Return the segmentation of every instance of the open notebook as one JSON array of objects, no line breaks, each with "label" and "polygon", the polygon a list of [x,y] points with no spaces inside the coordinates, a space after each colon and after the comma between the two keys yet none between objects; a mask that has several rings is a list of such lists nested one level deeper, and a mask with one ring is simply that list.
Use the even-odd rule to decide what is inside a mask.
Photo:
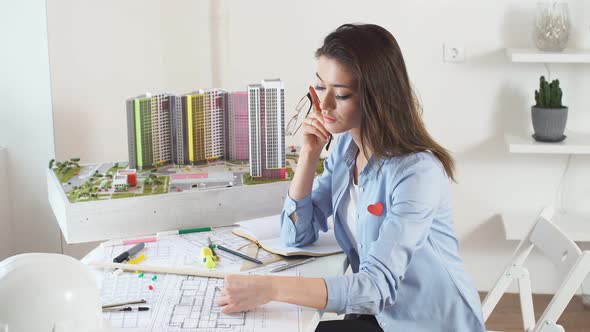
[{"label": "open notebook", "polygon": [[241,226],[233,230],[234,234],[248,239],[256,243],[261,247],[268,251],[279,255],[288,256],[298,255],[317,256],[326,256],[342,252],[342,251],[336,240],[332,229],[325,233],[320,231],[318,241],[310,245],[302,247],[288,247],[284,245],[280,238],[280,215],[271,216],[239,222],[235,223]]}]

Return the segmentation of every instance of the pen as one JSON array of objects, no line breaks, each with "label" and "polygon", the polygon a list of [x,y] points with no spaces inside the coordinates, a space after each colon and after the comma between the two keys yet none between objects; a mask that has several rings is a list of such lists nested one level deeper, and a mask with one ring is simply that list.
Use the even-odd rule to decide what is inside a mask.
[{"label": "pen", "polygon": [[129,257],[135,254],[141,250],[145,247],[145,243],[140,243],[125,251],[113,259],[114,264],[115,263],[120,263],[124,261]]},{"label": "pen", "polygon": [[[315,110],[321,113],[321,108],[319,103],[319,99],[315,90],[312,86],[308,86],[310,87],[308,89],[311,96],[313,107]],[[333,135],[331,134],[330,133],[329,138],[326,147],[326,151],[328,151],[330,144],[333,138]]]},{"label": "pen", "polygon": [[128,245],[142,243],[152,242],[156,242],[158,238],[154,237],[148,237],[146,238],[131,239],[123,240],[112,240],[101,243],[102,248],[103,247],[107,247],[123,245]]},{"label": "pen", "polygon": [[257,259],[246,255],[228,248],[224,247],[220,245],[216,245],[217,248],[219,249],[227,252],[245,259],[256,263],[259,264],[263,264],[263,262]]},{"label": "pen", "polygon": [[140,299],[142,300],[136,300],[123,302],[105,305],[102,306],[103,309],[121,306],[123,305],[136,304],[143,304],[147,302],[145,299]]},{"label": "pen", "polygon": [[210,227],[203,227],[199,228],[194,228],[177,230],[158,232],[156,235],[157,239],[163,236],[174,235],[189,234],[187,233],[205,232],[210,231],[213,229]]},{"label": "pen", "polygon": [[278,272],[294,267],[307,263],[312,262],[317,258],[314,257],[312,257],[301,261],[288,264],[280,266],[270,271],[272,273]]},{"label": "pen", "polygon": [[147,307],[139,307],[135,308],[129,307],[125,307],[123,308],[103,308],[102,310],[103,312],[107,312],[126,311],[133,311],[134,309],[138,311],[147,311],[151,308]]}]

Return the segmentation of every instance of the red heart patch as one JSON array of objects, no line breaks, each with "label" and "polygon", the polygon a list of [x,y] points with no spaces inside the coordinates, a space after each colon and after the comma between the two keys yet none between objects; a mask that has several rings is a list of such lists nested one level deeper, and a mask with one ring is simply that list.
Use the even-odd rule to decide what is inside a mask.
[{"label": "red heart patch", "polygon": [[368,212],[376,216],[380,216],[383,210],[383,206],[381,203],[377,202],[377,203],[370,205],[367,207]]}]

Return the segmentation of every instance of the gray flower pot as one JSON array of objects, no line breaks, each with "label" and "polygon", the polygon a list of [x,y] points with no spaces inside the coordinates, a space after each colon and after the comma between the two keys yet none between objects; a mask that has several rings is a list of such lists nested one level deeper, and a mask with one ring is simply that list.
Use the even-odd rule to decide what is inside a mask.
[{"label": "gray flower pot", "polygon": [[567,120],[568,112],[568,107],[556,108],[542,108],[533,106],[531,107],[532,121],[534,130],[534,134],[533,136],[535,140],[545,142],[557,142],[562,141],[565,137],[564,132]]}]

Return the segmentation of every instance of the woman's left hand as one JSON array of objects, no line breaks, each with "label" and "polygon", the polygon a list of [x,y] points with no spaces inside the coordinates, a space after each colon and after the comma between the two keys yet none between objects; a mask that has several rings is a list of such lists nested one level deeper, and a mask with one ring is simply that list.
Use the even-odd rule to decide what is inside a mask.
[{"label": "woman's left hand", "polygon": [[225,314],[251,310],[258,306],[272,301],[273,293],[273,289],[271,279],[273,277],[252,275],[239,275],[235,274],[226,276],[224,280],[224,287],[221,291],[216,303],[222,307],[221,312]]}]

